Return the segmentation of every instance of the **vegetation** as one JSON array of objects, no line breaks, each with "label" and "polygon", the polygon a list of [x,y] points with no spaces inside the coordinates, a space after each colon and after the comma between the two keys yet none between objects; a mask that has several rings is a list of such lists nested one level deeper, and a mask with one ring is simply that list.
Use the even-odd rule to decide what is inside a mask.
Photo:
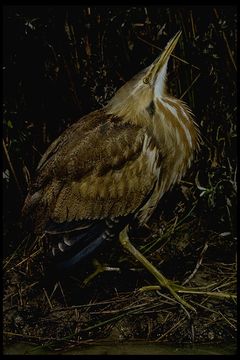
[{"label": "vegetation", "polygon": [[[208,297],[207,291],[233,294],[236,290],[236,177],[237,172],[236,139],[236,80],[237,12],[234,6],[139,7],[119,6],[4,6],[4,44],[3,75],[4,79],[3,108],[3,154],[4,292],[4,322],[5,342],[25,340],[58,348],[91,342],[100,339],[122,340],[139,338],[158,341],[193,342],[222,342],[236,339],[236,306],[233,298]],[[145,228],[135,229],[132,235],[135,244],[168,277],[190,287],[203,286],[205,294],[188,294],[184,296],[196,309],[198,313],[194,317],[176,304],[165,291],[138,292],[142,286],[155,285],[154,280],[117,245],[99,255],[99,260],[113,267],[119,267],[121,271],[101,273],[83,288],[83,280],[92,269],[89,263],[80,274],[58,284],[54,289],[38,286],[43,270],[44,238],[36,238],[23,229],[20,215],[29,180],[48,145],[68,126],[85,114],[104,105],[122,84],[155,59],[171,37],[181,29],[182,36],[169,65],[169,89],[171,93],[187,102],[194,113],[203,138],[201,149],[193,165],[181,183],[164,196],[153,216]]]}]

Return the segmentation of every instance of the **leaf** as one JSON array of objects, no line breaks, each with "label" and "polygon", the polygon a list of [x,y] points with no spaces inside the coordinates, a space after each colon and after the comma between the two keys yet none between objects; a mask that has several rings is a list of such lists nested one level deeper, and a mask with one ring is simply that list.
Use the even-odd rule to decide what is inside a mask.
[{"label": "leaf", "polygon": [[12,124],[11,120],[8,120],[7,122],[7,126],[12,129],[13,128],[13,124]]}]

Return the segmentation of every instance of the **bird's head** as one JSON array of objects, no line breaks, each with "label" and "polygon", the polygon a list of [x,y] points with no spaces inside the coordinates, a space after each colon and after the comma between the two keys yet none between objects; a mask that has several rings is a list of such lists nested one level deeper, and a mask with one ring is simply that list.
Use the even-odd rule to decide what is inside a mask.
[{"label": "bird's head", "polygon": [[141,71],[119,89],[112,99],[108,102],[107,108],[108,112],[124,118],[127,120],[140,117],[143,111],[145,120],[148,112],[150,117],[153,110],[155,100],[165,95],[166,89],[166,83],[167,67],[170,56],[174,49],[181,35],[181,31],[179,31],[168,43],[159,57],[149,66]]}]

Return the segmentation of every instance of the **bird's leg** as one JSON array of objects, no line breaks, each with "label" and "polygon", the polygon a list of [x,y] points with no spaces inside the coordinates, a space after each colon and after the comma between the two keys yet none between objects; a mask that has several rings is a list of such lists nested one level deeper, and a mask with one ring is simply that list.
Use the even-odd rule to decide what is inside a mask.
[{"label": "bird's leg", "polygon": [[104,264],[101,264],[98,260],[94,259],[93,262],[94,268],[95,266],[95,271],[88,276],[83,282],[82,287],[84,287],[91,281],[99,274],[106,271],[115,271],[120,272],[120,268],[112,267],[108,266]]},{"label": "bird's leg", "polygon": [[155,277],[162,287],[166,287],[169,291],[180,304],[196,312],[196,310],[182,298],[177,294],[177,284],[175,288],[174,283],[170,281],[161,274],[143,255],[133,246],[129,240],[128,234],[127,233],[128,227],[125,227],[121,232],[119,235],[119,239],[122,246],[132,254],[137,260],[141,262],[148,271]]}]

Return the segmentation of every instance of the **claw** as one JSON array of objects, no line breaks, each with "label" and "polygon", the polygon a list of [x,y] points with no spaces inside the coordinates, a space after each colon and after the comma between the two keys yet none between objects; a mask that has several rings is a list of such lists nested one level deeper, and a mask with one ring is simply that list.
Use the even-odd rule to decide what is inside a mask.
[{"label": "claw", "polygon": [[64,235],[64,239],[63,239],[65,244],[68,246],[70,246],[74,243],[72,241],[65,236]]},{"label": "claw", "polygon": [[61,252],[64,252],[66,248],[66,245],[63,243],[59,242],[58,244],[58,248],[59,248]]},{"label": "claw", "polygon": [[108,221],[106,221],[106,225],[110,228],[113,228],[113,224]]}]

